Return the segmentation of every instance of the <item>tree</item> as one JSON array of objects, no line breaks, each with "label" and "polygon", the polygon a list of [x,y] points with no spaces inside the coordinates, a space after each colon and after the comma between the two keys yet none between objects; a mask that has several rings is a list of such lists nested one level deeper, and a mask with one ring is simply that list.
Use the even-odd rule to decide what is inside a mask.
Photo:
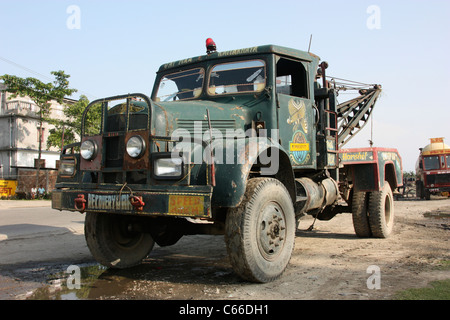
[{"label": "tree", "polygon": [[10,98],[22,97],[27,96],[36,104],[39,109],[39,143],[38,158],[36,180],[36,188],[39,188],[39,182],[40,166],[42,151],[42,123],[44,118],[49,116],[51,107],[51,100],[55,101],[64,106],[64,98],[70,96],[78,90],[74,89],[70,89],[68,78],[71,77],[60,70],[51,72],[55,77],[54,83],[44,83],[35,78],[23,78],[6,74],[0,77],[3,81],[7,88],[6,91],[12,94]]},{"label": "tree", "polygon": [[[64,110],[66,121],[63,121],[48,119],[49,122],[53,124],[55,128],[49,131],[50,134],[47,140],[47,148],[54,147],[63,148],[62,144],[67,145],[80,141],[83,116],[86,108],[89,104],[89,100],[86,96],[82,95],[76,103],[68,105]],[[84,122],[85,134],[91,135],[99,133],[102,122],[102,103],[97,103],[90,106],[89,110],[85,115]]]},{"label": "tree", "polygon": [[76,103],[68,105],[63,111],[66,121],[61,121],[49,120],[55,127],[49,131],[49,136],[47,140],[47,148],[54,147],[61,148],[63,143],[64,145],[74,143],[78,141],[79,137],[81,137],[81,128],[82,116],[85,109],[89,103],[89,99],[85,95],[81,95],[79,100]]}]

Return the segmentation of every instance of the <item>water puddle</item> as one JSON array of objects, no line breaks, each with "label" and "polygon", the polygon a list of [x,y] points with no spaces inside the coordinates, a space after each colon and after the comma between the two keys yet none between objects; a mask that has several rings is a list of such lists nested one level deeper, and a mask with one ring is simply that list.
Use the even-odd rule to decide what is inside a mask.
[{"label": "water puddle", "polygon": [[429,219],[426,225],[429,226],[437,228],[446,230],[450,230],[450,207],[446,207],[442,208],[438,208],[438,209],[432,211],[428,211],[423,214],[424,217]]},{"label": "water puddle", "polygon": [[80,275],[79,280],[80,284],[79,288],[73,288],[73,282],[70,278],[71,274],[64,271],[48,276],[46,285],[26,295],[26,300],[100,300],[133,299],[167,300],[178,299],[202,299],[222,296],[226,294],[226,288],[237,279],[230,266],[222,266],[227,260],[202,259],[196,262],[190,260],[197,257],[189,257],[188,261],[184,256],[175,255],[165,259],[147,259],[142,265],[127,269],[108,269],[98,264],[79,267]]},{"label": "water puddle", "polygon": [[76,266],[79,270],[80,274],[79,281],[79,288],[73,288],[75,282],[70,278],[72,273],[65,270],[48,276],[47,282],[48,284],[35,290],[30,294],[27,295],[26,300],[79,300],[88,299],[89,294],[94,284],[98,279],[100,275],[104,273],[107,268],[98,264],[94,265],[82,266]]},{"label": "water puddle", "polygon": [[[124,299],[165,300],[212,299],[225,298],[230,294],[229,290],[230,285],[241,284],[242,280],[234,273],[228,259],[223,239],[215,236],[211,237],[192,236],[196,242],[188,239],[182,240],[172,247],[159,247],[138,266],[126,269],[109,269],[95,263],[75,266],[63,266],[61,271],[48,276],[46,280],[46,285],[27,295],[25,299],[62,300],[107,300]],[[66,268],[79,270],[79,288],[71,288],[73,276]]]},{"label": "water puddle", "polygon": [[439,208],[433,211],[429,211],[424,213],[424,217],[436,219],[446,219],[450,218],[450,207],[447,207],[443,208]]}]

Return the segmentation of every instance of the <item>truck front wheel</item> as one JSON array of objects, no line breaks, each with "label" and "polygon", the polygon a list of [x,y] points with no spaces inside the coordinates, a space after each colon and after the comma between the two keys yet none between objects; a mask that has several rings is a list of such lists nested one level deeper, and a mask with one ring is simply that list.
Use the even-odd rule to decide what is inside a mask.
[{"label": "truck front wheel", "polygon": [[278,180],[270,178],[255,178],[248,181],[247,187],[244,198],[239,207],[229,210],[226,220],[225,237],[229,258],[235,272],[245,280],[262,283],[271,281],[281,276],[288,264],[294,247],[296,226],[295,215],[292,200],[285,186]]},{"label": "truck front wheel", "polygon": [[154,245],[154,241],[150,235],[151,234],[134,231],[132,227],[133,222],[132,217],[117,214],[97,213],[87,212],[85,220],[85,236],[88,247],[94,258],[100,263],[108,267],[123,269],[140,264],[143,259],[149,254]]},{"label": "truck front wheel", "polygon": [[384,185],[381,191],[377,191],[371,192],[369,200],[369,216],[370,226],[372,233],[373,237],[380,238],[387,238],[391,233],[393,229],[394,221],[394,209],[393,194],[389,183],[385,181]]}]

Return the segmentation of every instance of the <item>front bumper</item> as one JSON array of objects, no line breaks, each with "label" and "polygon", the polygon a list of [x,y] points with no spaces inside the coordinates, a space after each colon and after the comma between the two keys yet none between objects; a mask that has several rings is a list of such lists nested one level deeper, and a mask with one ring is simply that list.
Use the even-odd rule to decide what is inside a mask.
[{"label": "front bumper", "polygon": [[446,193],[450,193],[450,186],[442,187],[439,186],[435,187],[426,187],[427,190],[429,190],[429,192],[433,194]]},{"label": "front bumper", "polygon": [[52,192],[52,209],[85,212],[92,212],[115,213],[137,215],[169,216],[186,217],[211,218],[211,199],[212,193],[209,187],[195,189],[189,188],[191,190],[154,190],[130,192],[125,192],[106,190],[81,190],[71,189],[59,190],[57,189]]}]

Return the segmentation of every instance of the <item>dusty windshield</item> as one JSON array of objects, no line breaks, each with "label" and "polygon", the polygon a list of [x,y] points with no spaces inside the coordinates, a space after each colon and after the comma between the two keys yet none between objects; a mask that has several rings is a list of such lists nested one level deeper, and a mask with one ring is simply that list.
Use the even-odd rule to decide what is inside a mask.
[{"label": "dusty windshield", "polygon": [[245,92],[258,92],[264,89],[266,81],[266,73],[264,60],[248,60],[247,61],[243,61],[228,63],[216,64],[211,71],[208,86],[208,95],[214,95],[229,94]]},{"label": "dusty windshield", "polygon": [[439,160],[438,156],[431,156],[427,157],[424,157],[425,170],[435,170],[440,168],[439,161]]},{"label": "dusty windshield", "polygon": [[165,75],[160,81],[157,94],[157,101],[173,101],[191,99],[198,98],[201,94],[204,78],[204,68],[196,68],[192,69]]}]

